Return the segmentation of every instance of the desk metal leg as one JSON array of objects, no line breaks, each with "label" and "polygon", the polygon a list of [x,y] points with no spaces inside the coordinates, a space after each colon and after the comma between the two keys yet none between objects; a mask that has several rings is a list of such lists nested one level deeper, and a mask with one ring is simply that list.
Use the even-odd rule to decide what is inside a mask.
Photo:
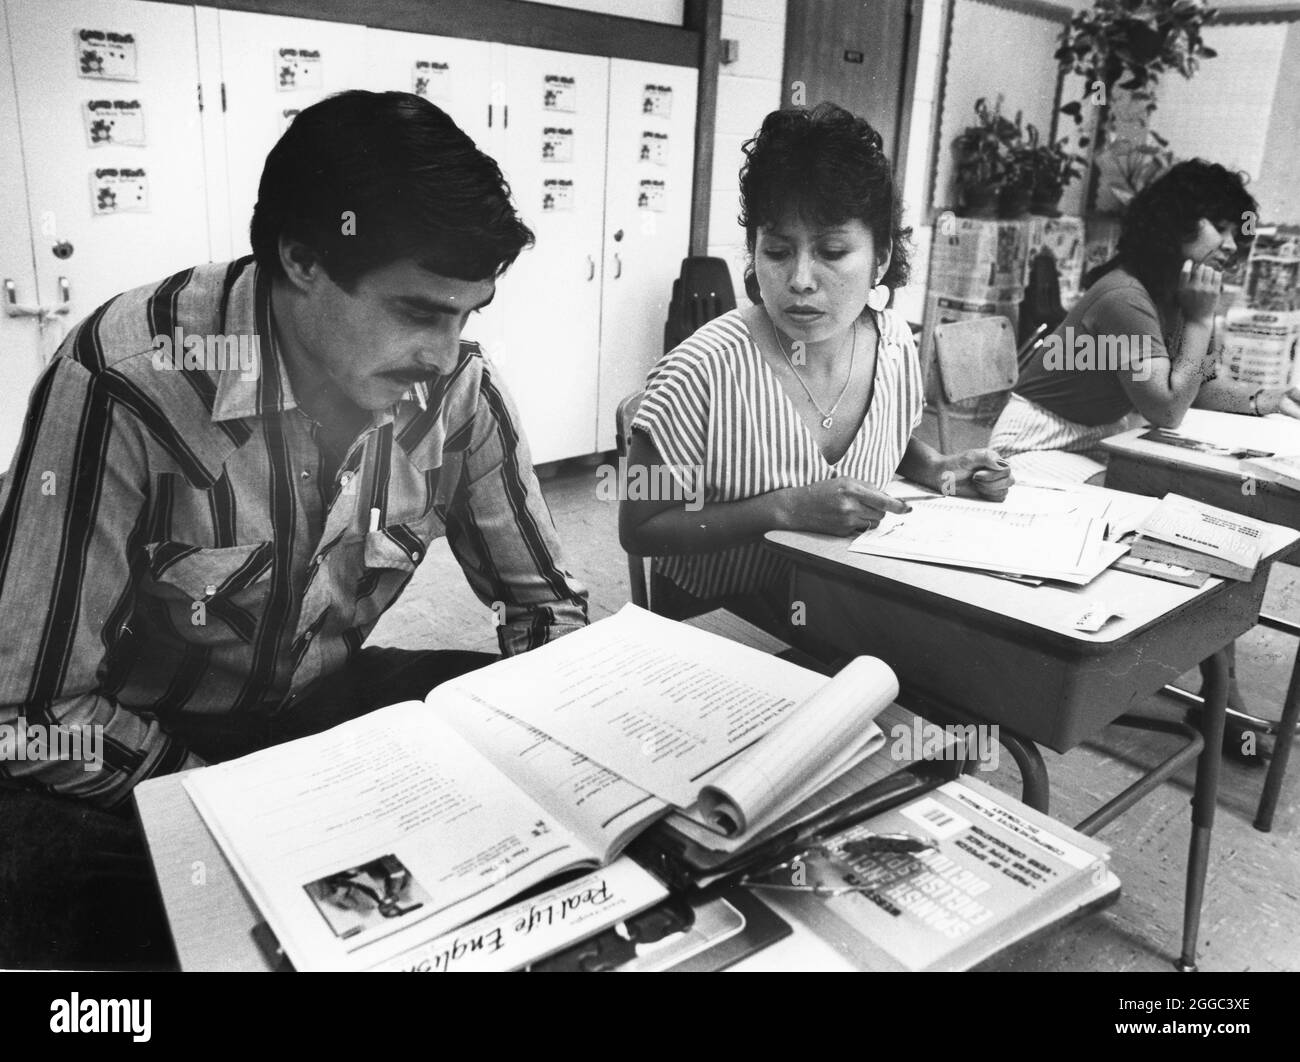
[{"label": "desk metal leg", "polygon": [[1050,788],[1046,765],[1036,744],[1003,729],[999,729],[999,741],[1011,754],[1021,773],[1022,779],[1022,801],[1030,807],[1045,814],[1049,811]]},{"label": "desk metal leg", "polygon": [[1300,719],[1300,650],[1298,650],[1286,698],[1276,734],[1271,761],[1269,765],[1254,823],[1256,829],[1263,832],[1270,832],[1295,734],[1296,726]]},{"label": "desk metal leg", "polygon": [[1183,948],[1177,967],[1186,973],[1197,970],[1196,952],[1217,796],[1223,734],[1225,726],[1228,678],[1226,656],[1221,650],[1209,659],[1205,685],[1205,706],[1201,721],[1205,745],[1199,758],[1192,807],[1192,829],[1188,858],[1184,918]]},{"label": "desk metal leg", "polygon": [[[1045,762],[1035,742],[1009,731],[1005,726],[998,726],[999,742],[1009,752],[1019,768],[1022,778],[1022,802],[1032,808],[1045,814],[1049,813],[1050,783]],[[985,725],[974,716],[960,708],[926,694],[905,688],[900,693],[898,703],[924,718],[937,723],[949,721],[964,725]],[[965,772],[974,770],[974,760],[969,760]]]},{"label": "desk metal leg", "polygon": [[1092,836],[1160,785],[1185,765],[1198,757],[1204,746],[1200,731],[1188,724],[1180,721],[1169,721],[1150,717],[1127,714],[1113,721],[1112,725],[1129,727],[1155,732],[1174,734],[1184,738],[1186,744],[1092,814],[1077,824],[1075,828],[1085,835]]}]

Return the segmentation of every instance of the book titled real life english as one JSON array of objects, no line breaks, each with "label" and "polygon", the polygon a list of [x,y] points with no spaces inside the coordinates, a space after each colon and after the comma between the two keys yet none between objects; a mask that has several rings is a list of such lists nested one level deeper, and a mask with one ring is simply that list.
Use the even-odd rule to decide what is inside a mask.
[{"label": "book titled real life english", "polygon": [[[435,940],[556,876],[609,865],[636,834],[672,811],[723,837],[755,837],[885,744],[872,719],[897,696],[897,680],[881,661],[860,657],[832,680],[754,649],[629,606],[621,612],[540,648],[442,684],[421,701],[393,705],[327,731],[190,773],[185,784],[197,808],[297,970],[412,968]],[[644,887],[646,873],[636,866],[620,877],[625,917],[662,897],[662,886]],[[599,930],[589,918],[575,932]]]}]

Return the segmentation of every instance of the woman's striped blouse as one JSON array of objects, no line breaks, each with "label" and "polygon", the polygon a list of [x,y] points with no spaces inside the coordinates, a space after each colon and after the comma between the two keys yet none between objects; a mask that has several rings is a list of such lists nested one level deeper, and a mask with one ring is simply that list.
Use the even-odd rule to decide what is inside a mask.
[{"label": "woman's striped blouse", "polygon": [[[892,478],[922,413],[923,385],[916,345],[904,320],[891,310],[875,315],[879,339],[873,398],[856,438],[837,463],[827,462],[785,391],[765,361],[738,309],[707,323],[652,368],[633,427],[645,433],[688,492],[697,487],[683,475],[703,476],[703,503],[736,501],[793,486],[801,486],[838,476],[851,476],[880,489]],[[756,542],[714,553],[655,558],[655,569],[689,593],[706,600],[781,586],[789,571],[785,563]]]}]

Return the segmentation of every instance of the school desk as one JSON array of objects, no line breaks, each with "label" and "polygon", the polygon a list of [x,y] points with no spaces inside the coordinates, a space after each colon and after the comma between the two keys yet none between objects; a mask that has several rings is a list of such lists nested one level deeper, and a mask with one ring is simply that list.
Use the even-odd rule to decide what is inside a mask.
[{"label": "school desk", "polygon": [[[1256,623],[1271,563],[1294,548],[1300,535],[1288,528],[1272,528],[1255,578],[1248,582],[1213,579],[1198,589],[1109,569],[1083,589],[1024,585],[977,572],[850,552],[850,539],[800,532],[768,532],[765,540],[793,563],[792,601],[801,603],[807,646],[849,654],[870,653],[888,661],[900,679],[903,704],[931,718],[997,723],[1026,780],[1025,802],[1047,811],[1046,770],[1033,742],[1065,753],[1112,723],[1191,735],[1190,744],[1075,827],[1086,833],[1096,833],[1198,752],[1180,968],[1193,969],[1214,815],[1226,706],[1226,665],[1221,650]],[[1185,725],[1130,716],[1129,710],[1206,658],[1211,662],[1200,738]],[[1096,633],[1081,632],[1072,625],[1087,607],[1099,602],[1118,615]],[[1150,505],[1150,501],[1107,489],[1116,518]],[[1007,742],[1007,730],[1026,740],[1028,755]]]},{"label": "school desk", "polygon": [[[1201,452],[1142,438],[1151,429],[1145,426],[1102,441],[1109,458],[1105,482],[1110,488],[1159,497],[1172,492],[1251,517],[1300,530],[1300,491],[1255,479],[1242,471],[1240,458]],[[1300,421],[1281,415],[1262,418],[1191,409],[1177,431],[1191,438],[1203,438],[1281,455],[1300,454]],[[1231,713],[1255,729],[1276,735],[1272,758],[1267,771],[1254,824],[1259,831],[1270,831],[1300,714],[1300,646],[1280,719],[1276,722],[1240,713]],[[1300,638],[1300,626],[1281,617],[1260,615],[1259,624]],[[1174,687],[1171,692],[1186,693]]]},{"label": "school desk", "polygon": [[[180,963],[183,970],[267,971],[272,968],[250,933],[261,918],[182,786],[184,774],[172,774],[149,780],[134,789],[135,801]],[[853,966],[834,946],[818,936],[774,898],[764,896],[793,926],[795,933],[737,965],[736,969],[765,970],[851,970]],[[729,612],[717,611],[687,621],[693,625],[772,654],[790,647]],[[894,724],[912,728],[914,717],[909,711],[893,705],[887,711],[892,724],[881,723],[888,734]],[[1083,913],[1090,905],[1070,914]]]}]

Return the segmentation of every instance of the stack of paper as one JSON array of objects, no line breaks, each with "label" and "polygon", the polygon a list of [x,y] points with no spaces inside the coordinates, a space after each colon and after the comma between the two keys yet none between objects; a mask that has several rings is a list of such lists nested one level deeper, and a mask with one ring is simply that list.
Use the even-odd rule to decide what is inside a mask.
[{"label": "stack of paper", "polygon": [[1106,542],[1108,500],[1104,494],[1013,485],[1004,503],[938,496],[914,501],[910,514],[886,514],[879,527],[858,537],[849,547],[853,552],[1084,585],[1126,552],[1127,547]]}]

